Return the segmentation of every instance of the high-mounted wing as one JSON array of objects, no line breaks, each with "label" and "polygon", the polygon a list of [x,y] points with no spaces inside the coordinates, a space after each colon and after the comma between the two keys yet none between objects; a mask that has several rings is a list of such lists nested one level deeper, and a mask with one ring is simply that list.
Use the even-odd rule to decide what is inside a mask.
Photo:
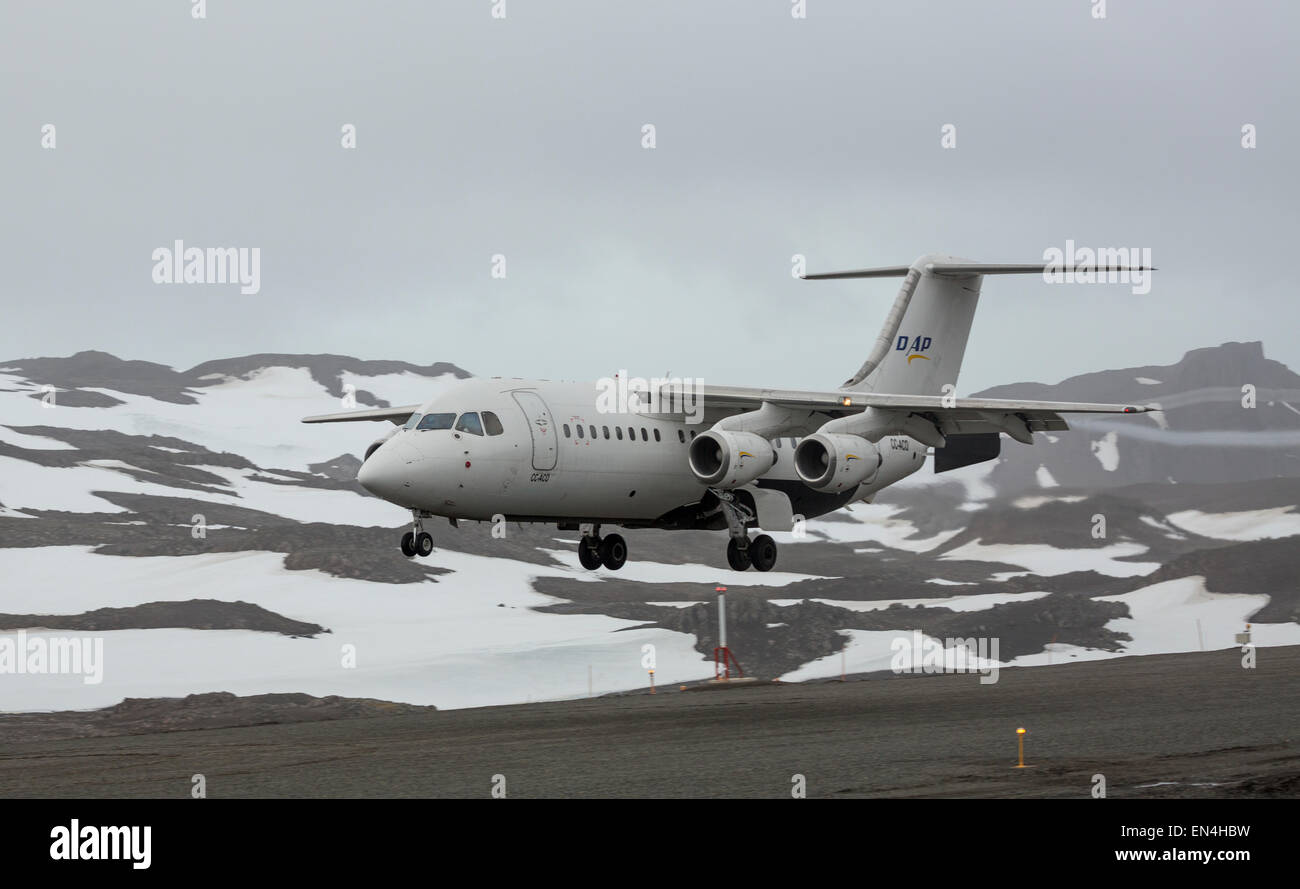
[{"label": "high-mounted wing", "polygon": [[824,392],[728,386],[702,385],[698,391],[706,424],[724,417],[754,412],[753,430],[772,437],[807,434],[828,420],[871,412],[876,431],[882,434],[907,434],[927,444],[940,447],[944,437],[950,435],[1004,432],[1017,440],[1030,443],[1032,432],[1061,431],[1070,428],[1060,414],[1138,414],[1160,409],[1153,405],[1058,402],[1005,399],[886,394],[845,390]]},{"label": "high-mounted wing", "polygon": [[919,412],[943,411],[954,417],[973,412],[989,411],[1000,412],[1088,413],[1141,413],[1159,410],[1157,406],[1147,405],[1059,402],[979,398],[946,398],[942,396],[900,395],[843,390],[819,392],[815,391],[708,385],[701,386],[705,408],[736,408],[755,409],[768,402],[785,407],[818,411],[856,412],[872,407]]},{"label": "high-mounted wing", "polygon": [[414,412],[420,408],[419,404],[395,407],[354,411],[305,417],[300,422],[307,423],[323,423],[365,421],[380,421],[387,420],[399,425],[404,424]]}]

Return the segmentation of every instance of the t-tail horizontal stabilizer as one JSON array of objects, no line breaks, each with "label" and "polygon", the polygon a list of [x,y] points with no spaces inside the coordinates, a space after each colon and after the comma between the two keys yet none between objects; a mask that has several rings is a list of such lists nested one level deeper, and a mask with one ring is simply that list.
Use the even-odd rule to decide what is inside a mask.
[{"label": "t-tail horizontal stabilizer", "polygon": [[[1101,263],[1078,263],[1072,268],[1066,268],[1062,264],[1041,262],[1017,264],[966,262],[928,262],[918,265],[920,271],[942,277],[963,277],[1008,274],[1036,274],[1053,275],[1057,273],[1072,273],[1076,276],[1114,272],[1143,272],[1159,270],[1151,266],[1116,265]],[[803,275],[804,280],[822,280],[897,277],[905,277],[914,266],[893,266],[866,269]]]},{"label": "t-tail horizontal stabilizer", "polygon": [[1118,264],[1130,251],[1124,250],[1117,258],[1107,254],[1092,263],[1073,261],[1068,269],[1063,262],[1047,261],[1013,264],[975,262],[951,256],[935,254],[923,256],[909,266],[896,266],[803,275],[806,280],[858,279],[903,277],[903,282],[865,362],[853,376],[841,384],[843,389],[896,394],[938,394],[956,385],[984,276],[1008,274],[1041,274],[1050,282],[1130,281],[1154,269],[1144,265]]}]

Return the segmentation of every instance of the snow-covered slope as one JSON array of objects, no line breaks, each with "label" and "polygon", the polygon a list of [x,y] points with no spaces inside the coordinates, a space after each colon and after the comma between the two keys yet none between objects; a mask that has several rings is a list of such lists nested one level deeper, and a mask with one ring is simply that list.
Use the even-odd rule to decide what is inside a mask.
[{"label": "snow-covered slope", "polygon": [[[1164,484],[1109,496],[1069,485],[1058,460],[1036,447],[1032,465],[1063,486],[1006,495],[1005,474],[1022,453],[1009,444],[1003,460],[940,476],[920,474],[871,503],[810,521],[803,535],[782,534],[779,569],[765,575],[725,571],[717,534],[631,531],[633,560],[619,573],[579,569],[570,532],[524,527],[498,542],[474,527],[434,528],[438,548],[429,560],[407,562],[394,546],[406,513],[366,494],[353,480],[359,456],[387,424],[300,424],[304,415],[375,405],[423,402],[466,373],[453,365],[362,361],[341,356],[264,355],[212,361],[186,371],[94,353],[0,362],[0,615],[10,616],[0,641],[93,635],[104,642],[103,682],[88,685],[80,675],[0,675],[0,711],[98,707],[121,699],[209,691],[339,694],[457,707],[587,695],[645,686],[648,644],[660,684],[712,676],[713,588],[720,580],[731,586],[732,644],[753,673],[796,679],[888,668],[889,641],[916,628],[1004,635],[1018,653],[1002,662],[1029,666],[1076,657],[1193,650],[1188,626],[1200,627],[1197,645],[1221,648],[1253,613],[1272,615],[1256,632],[1259,645],[1298,642],[1293,590],[1272,579],[1291,568],[1284,538],[1300,529],[1286,483],[1196,488]],[[184,626],[140,628],[131,617],[143,604],[192,601],[249,602],[282,617],[328,628],[306,639],[258,628],[210,629],[198,617]],[[1123,435],[1081,433],[1081,459],[1110,476],[1132,470],[1135,458]],[[1250,557],[1262,567],[1252,583],[1222,568],[1239,560],[1213,548],[1261,541]],[[1126,377],[1148,391],[1179,377],[1164,368]],[[90,622],[93,630],[42,629],[41,620]],[[1097,513],[1109,519],[1104,540],[1090,534]],[[1158,466],[1138,480],[1163,483]],[[1075,393],[1073,400],[1117,400]],[[192,533],[201,513],[205,534]]]}]

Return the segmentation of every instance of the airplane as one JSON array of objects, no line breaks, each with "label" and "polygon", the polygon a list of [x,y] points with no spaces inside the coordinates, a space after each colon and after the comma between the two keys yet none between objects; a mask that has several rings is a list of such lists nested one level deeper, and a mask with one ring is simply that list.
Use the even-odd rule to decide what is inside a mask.
[{"label": "airplane", "polygon": [[[609,384],[475,377],[455,383],[424,404],[311,416],[301,422],[391,421],[396,427],[369,445],[356,479],[369,492],[412,513],[412,525],[399,542],[405,557],[429,556],[435,548],[425,518],[547,524],[582,534],[577,551],[584,568],[619,570],[628,558],[627,541],[618,533],[601,534],[601,527],[728,530],[727,561],[732,570],[772,570],[778,546],[766,532],[750,538],[749,531],[791,531],[798,520],[824,515],[856,501],[870,502],[879,491],[920,470],[932,453],[936,473],[997,459],[1003,435],[1030,445],[1035,434],[1069,429],[1061,414],[1138,414],[1159,407],[954,397],[956,384],[984,276],[1053,272],[1045,263],[987,264],[932,253],[904,266],[804,275],[805,280],[903,278],[902,285],[864,364],[836,390],[807,391],[655,381],[626,399],[610,398]],[[1138,266],[1112,269],[1129,273],[1152,270]]]}]

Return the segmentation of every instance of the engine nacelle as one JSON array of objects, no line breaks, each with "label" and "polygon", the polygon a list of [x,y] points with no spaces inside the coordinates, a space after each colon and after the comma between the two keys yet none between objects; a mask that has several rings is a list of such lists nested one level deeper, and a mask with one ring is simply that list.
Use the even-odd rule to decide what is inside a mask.
[{"label": "engine nacelle", "polygon": [[870,482],[878,472],[882,461],[877,446],[857,435],[818,432],[800,441],[794,453],[794,464],[796,472],[805,485],[817,491],[839,492],[851,489],[865,482]]},{"label": "engine nacelle", "polygon": [[711,487],[732,488],[743,486],[769,471],[776,461],[776,453],[769,441],[754,433],[720,430],[710,430],[699,435],[691,442],[688,453],[690,468],[699,481]]}]

